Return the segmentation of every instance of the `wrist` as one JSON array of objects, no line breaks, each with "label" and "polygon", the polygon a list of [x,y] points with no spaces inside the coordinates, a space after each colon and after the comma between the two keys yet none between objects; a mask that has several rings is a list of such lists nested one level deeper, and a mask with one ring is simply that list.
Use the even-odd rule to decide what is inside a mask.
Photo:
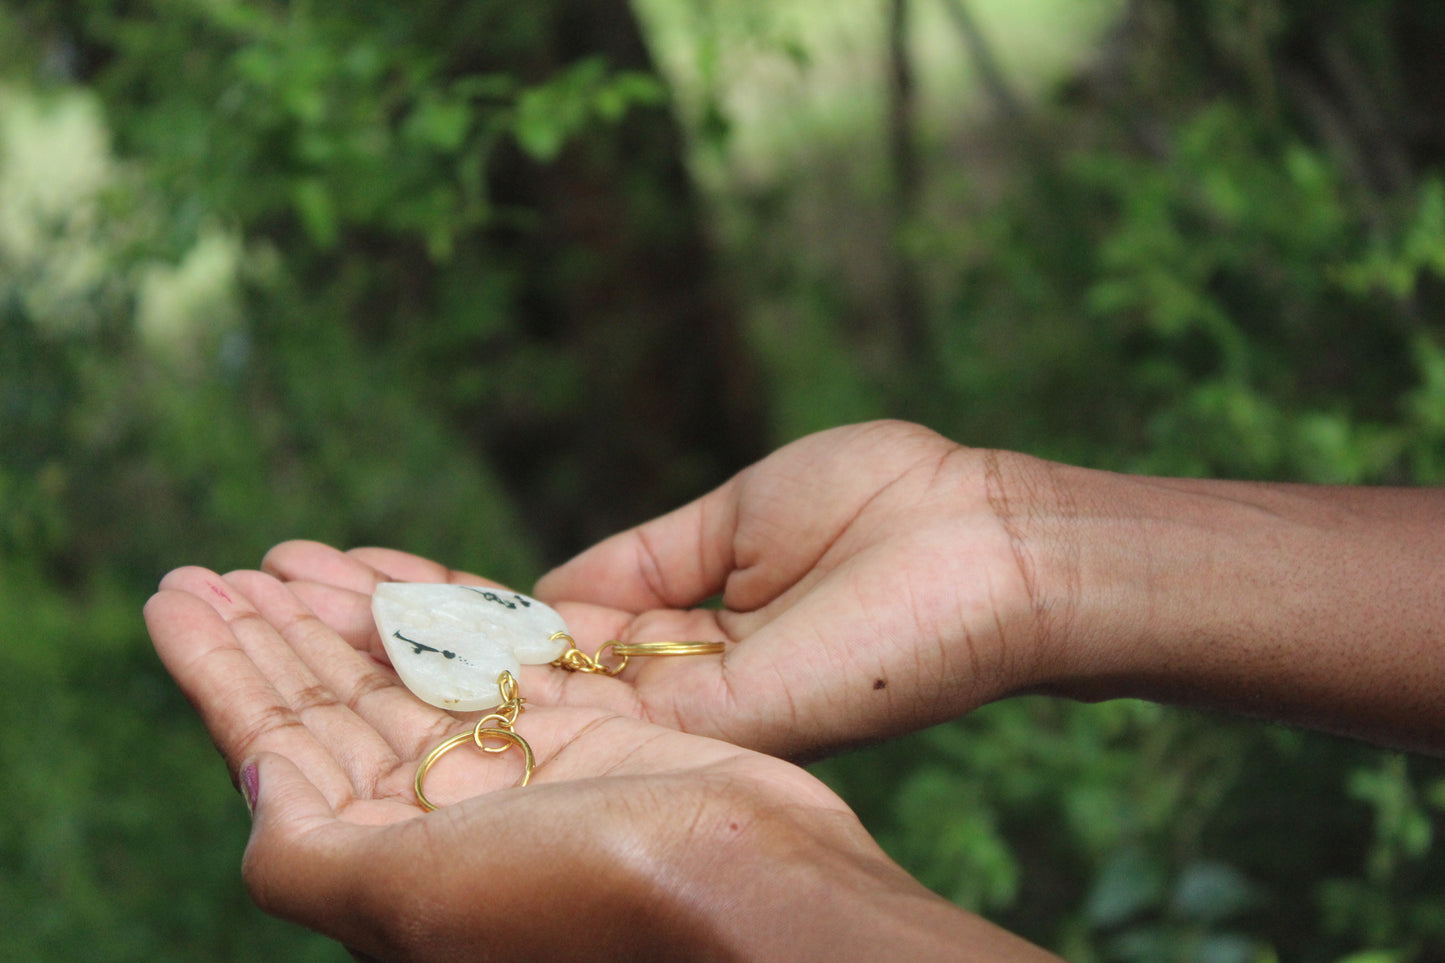
[{"label": "wrist", "polygon": [[1245,494],[1267,488],[1237,483],[1143,477],[1081,468],[1015,455],[1001,459],[990,503],[1013,541],[1028,599],[1033,675],[1023,681],[1022,691],[1045,692],[1091,701],[1128,697],[1173,701],[1165,696],[1197,676],[1202,655],[1241,631],[1229,618],[1249,608],[1262,574],[1251,566],[1286,539],[1281,516]]},{"label": "wrist", "polygon": [[1013,679],[1015,692],[1044,692],[1090,701],[1124,697],[1158,698],[1171,671],[1183,680],[1193,670],[1194,645],[1208,646],[1207,636],[1220,630],[1214,609],[1240,599],[1241,586],[1220,584],[1225,572],[1243,573],[1224,561],[1224,547],[1242,530],[1268,541],[1271,516],[1246,500],[1209,494],[1210,482],[1140,477],[1071,466],[1019,454],[989,453],[988,502],[1008,539],[1025,599],[1016,609],[1028,658],[1015,660],[1027,670]]},{"label": "wrist", "polygon": [[[1001,591],[989,580],[1008,673],[1002,677],[1006,690],[994,696],[1042,691],[1084,699],[1110,697],[1097,688],[1109,676],[1109,666],[1119,660],[1128,641],[1118,631],[1118,618],[1130,589],[1117,556],[1128,556],[1127,546],[1099,541],[1100,522],[1110,514],[1111,494],[1107,489],[1113,476],[1012,452],[982,451],[985,501],[1007,547],[992,554],[1010,576],[999,579],[995,584],[1014,588]],[[1109,638],[1109,646],[1099,646],[1101,633]]]},{"label": "wrist", "polygon": [[1033,549],[1048,580],[1068,586],[1068,605],[1052,638],[1054,675],[1037,688],[1088,700],[1129,697],[1236,712],[1439,752],[1445,718],[1438,695],[1445,682],[1439,627],[1445,623],[1445,551],[1437,535],[1445,510],[1439,493],[1422,489],[1377,489],[1138,477],[1052,466],[1053,485]]}]

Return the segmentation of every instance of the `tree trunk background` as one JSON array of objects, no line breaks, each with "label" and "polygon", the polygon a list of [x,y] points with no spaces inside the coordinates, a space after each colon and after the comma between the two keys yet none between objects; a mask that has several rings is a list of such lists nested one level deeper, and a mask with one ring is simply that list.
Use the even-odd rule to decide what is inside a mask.
[{"label": "tree trunk background", "polygon": [[[558,557],[696,496],[760,456],[768,446],[759,372],[741,336],[738,306],[720,282],[697,196],[685,166],[683,137],[668,107],[634,108],[620,124],[569,148],[556,163],[540,165],[511,150],[492,173],[495,201],[536,212],[536,224],[527,230],[498,230],[490,239],[499,254],[515,263],[524,277],[518,305],[526,337],[575,361],[588,398],[559,416],[524,412],[461,412],[476,425],[475,435],[542,530],[548,553]],[[654,65],[626,0],[560,0],[550,66],[601,52],[616,69],[651,70]]]}]

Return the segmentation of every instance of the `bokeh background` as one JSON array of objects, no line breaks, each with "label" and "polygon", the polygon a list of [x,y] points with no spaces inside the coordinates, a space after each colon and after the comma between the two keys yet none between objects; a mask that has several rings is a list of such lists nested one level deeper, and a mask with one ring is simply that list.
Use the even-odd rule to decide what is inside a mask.
[{"label": "bokeh background", "polygon": [[[1404,0],[640,0],[331,0],[0,0],[0,959],[83,960],[345,960],[338,946],[254,911],[237,878],[247,818],[201,728],[150,652],[139,611],[161,574],[179,564],[252,567],[271,543],[295,537],[402,547],[521,586],[594,539],[683,502],[785,441],[836,424],[887,415],[921,421],[959,440],[1125,471],[1340,483],[1445,483],[1445,5]],[[1399,963],[1445,959],[1445,877],[1437,841],[1445,784],[1440,763],[1290,730],[1125,701],[1086,706],[1039,698],[991,705],[965,720],[818,765],[897,859],[935,890],[1079,961]]]}]

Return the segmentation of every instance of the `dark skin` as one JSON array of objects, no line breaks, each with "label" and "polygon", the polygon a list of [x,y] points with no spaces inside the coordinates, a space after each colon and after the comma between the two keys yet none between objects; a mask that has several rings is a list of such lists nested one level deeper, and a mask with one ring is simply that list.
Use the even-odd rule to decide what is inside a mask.
[{"label": "dark skin", "polygon": [[[531,703],[516,725],[536,751],[538,766],[528,787],[516,790],[517,759],[468,751],[451,752],[433,771],[426,789],[444,808],[425,815],[412,794],[412,778],[423,755],[442,738],[466,729],[466,720],[425,705],[400,686],[392,673],[316,618],[288,586],[260,572],[213,573],[190,567],[169,574],[145,611],[160,656],[202,715],[244,793],[254,799],[254,827],[242,867],[246,883],[261,908],[333,936],[366,960],[763,958],[783,951],[792,959],[860,952],[940,959],[962,945],[996,959],[1046,960],[1047,954],[932,895],[885,857],[840,799],[801,768],[758,753],[597,708]],[[561,670],[534,668],[526,678]]]},{"label": "dark skin", "polygon": [[[261,905],[383,959],[581,956],[842,957],[1032,959],[1042,952],[931,896],[883,856],[841,801],[785,758],[804,758],[929,725],[1014,693],[1046,691],[1084,700],[1131,696],[1235,710],[1436,753],[1445,750],[1445,539],[1445,498],[1438,491],[1325,488],[1128,477],[962,447],[914,425],[878,423],[824,432],[785,448],[689,506],[606,541],[541,579],[534,593],[557,605],[583,649],[611,640],[724,639],[724,655],[639,660],[616,679],[527,666],[519,682],[530,707],[517,725],[539,754],[533,786],[514,791],[515,759],[455,751],[427,783],[443,810],[424,817],[410,796],[418,758],[468,722],[415,701],[385,664],[369,611],[368,593],[379,580],[490,583],[401,552],[289,542],[268,553],[261,573],[172,572],[146,612],[160,655],[199,710],[244,789],[259,775],[255,828],[245,878]],[[530,921],[561,906],[587,927],[541,927]],[[722,609],[694,608],[720,594]]]}]

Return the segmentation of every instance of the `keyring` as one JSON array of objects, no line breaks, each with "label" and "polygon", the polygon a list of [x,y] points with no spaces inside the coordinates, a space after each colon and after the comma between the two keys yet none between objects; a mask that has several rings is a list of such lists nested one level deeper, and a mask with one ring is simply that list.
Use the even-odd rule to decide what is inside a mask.
[{"label": "keyring", "polygon": [[[501,740],[522,750],[524,757],[524,771],[518,787],[527,786],[536,764],[535,755],[527,740],[512,729],[525,703],[518,693],[516,681],[510,672],[505,671],[498,677],[498,689],[502,699],[496,710],[480,718],[471,731],[460,733],[447,739],[430,751],[420,764],[414,777],[413,788],[418,804],[427,812],[435,811],[438,807],[427,798],[423,789],[425,778],[445,753],[468,742],[472,743],[480,750],[487,753],[503,752],[511,746],[487,746],[485,740]],[[495,720],[496,725],[487,725]]]},{"label": "keyring", "polygon": [[421,763],[414,778],[414,794],[419,805],[427,812],[435,811],[438,807],[428,799],[423,790],[424,779],[444,754],[457,747],[470,742],[487,752],[505,751],[506,746],[501,749],[483,746],[484,739],[502,739],[521,749],[524,755],[524,772],[516,787],[527,786],[536,764],[534,753],[526,739],[510,729],[495,727],[483,727],[479,725],[471,731],[460,733],[446,740],[433,749]]},{"label": "keyring", "polygon": [[425,796],[425,779],[444,755],[469,741],[480,751],[495,755],[517,746],[525,759],[519,787],[528,785],[537,761],[529,742],[514,730],[525,704],[513,673],[523,665],[551,665],[574,672],[616,676],[635,658],[720,654],[727,648],[722,641],[607,641],[592,656],[578,649],[557,612],[536,599],[504,589],[473,585],[387,582],[374,588],[372,606],[379,637],[402,683],[429,705],[455,712],[484,711],[471,730],[449,737],[427,753],[414,774],[413,789],[418,805],[428,813],[439,808]]},{"label": "keyring", "polygon": [[[632,657],[704,655],[722,653],[727,645],[720,641],[661,641],[630,643],[614,640],[606,642],[591,657],[578,649],[573,639],[564,630],[551,635],[551,640],[565,642],[568,648],[551,664],[571,671],[616,676],[626,667]],[[621,661],[614,665],[605,664],[604,659],[609,652],[620,657]]]}]

